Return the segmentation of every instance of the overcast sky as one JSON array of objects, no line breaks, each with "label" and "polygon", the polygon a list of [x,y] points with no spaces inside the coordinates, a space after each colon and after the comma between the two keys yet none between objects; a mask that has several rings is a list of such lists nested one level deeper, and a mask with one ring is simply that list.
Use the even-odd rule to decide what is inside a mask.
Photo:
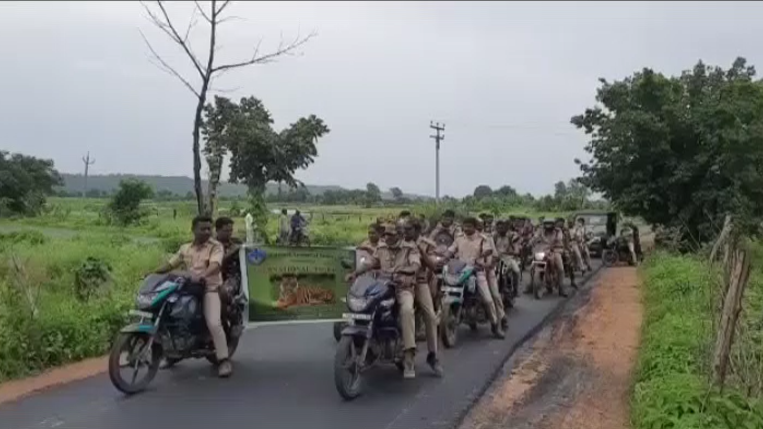
[{"label": "overcast sky", "polygon": [[[221,27],[221,63],[248,58],[255,43],[262,39],[261,51],[273,49],[281,39],[316,31],[319,35],[301,49],[301,55],[227,74],[217,82],[218,88],[237,91],[224,95],[236,97],[252,95],[262,99],[275,118],[278,129],[313,112],[324,119],[333,131],[319,142],[319,156],[314,165],[297,176],[307,183],[361,188],[370,180],[385,189],[396,185],[411,193],[434,194],[434,143],[430,137],[430,119],[447,124],[441,154],[441,193],[462,197],[481,183],[496,187],[506,184],[533,194],[551,192],[554,182],[577,176],[574,157],[584,157],[585,136],[569,124],[569,118],[593,103],[598,78],[619,79],[645,66],[673,74],[690,67],[699,59],[726,67],[739,55],[760,66],[763,49],[763,7],[760,3],[712,2],[595,3],[449,2],[238,2],[229,8],[230,13],[245,19]],[[0,115],[3,129],[0,149],[53,159],[62,172],[81,172],[81,158],[88,150],[96,160],[90,172],[192,175],[191,131],[195,99],[179,82],[152,65],[138,30],[142,29],[171,64],[192,78],[188,61],[178,49],[148,23],[138,2],[5,2],[0,2]],[[185,26],[192,2],[168,5],[180,28]],[[204,27],[200,22],[194,34],[196,51],[203,55]]]}]

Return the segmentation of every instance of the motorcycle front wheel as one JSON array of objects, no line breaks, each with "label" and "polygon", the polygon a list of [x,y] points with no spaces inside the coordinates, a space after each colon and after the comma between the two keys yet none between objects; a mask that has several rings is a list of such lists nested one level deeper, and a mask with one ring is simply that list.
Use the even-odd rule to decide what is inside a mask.
[{"label": "motorcycle front wheel", "polygon": [[444,305],[442,311],[440,322],[440,331],[443,344],[446,348],[453,348],[457,343],[458,336],[457,333],[459,322],[457,318],[455,309],[448,305]]},{"label": "motorcycle front wheel", "polygon": [[335,386],[340,396],[345,400],[353,400],[362,394],[362,378],[358,352],[359,351],[355,346],[353,337],[349,336],[343,336],[337,345],[334,361],[334,378]]},{"label": "motorcycle front wheel", "polygon": [[347,326],[348,326],[348,322],[335,322],[333,325],[333,335],[336,342],[339,342],[341,338],[341,333],[343,329]]},{"label": "motorcycle front wheel", "polygon": [[604,266],[610,267],[614,265],[618,262],[618,256],[616,252],[610,249],[605,249],[602,253],[602,262]]},{"label": "motorcycle front wheel", "polygon": [[[156,376],[162,359],[161,345],[150,341],[151,337],[144,333],[128,333],[119,335],[113,345],[109,356],[108,369],[110,380],[116,389],[128,395],[136,394],[144,390]],[[145,368],[145,373],[142,377],[138,378],[141,368]],[[151,350],[147,350],[148,343],[152,344]],[[127,370],[125,376],[121,373],[123,369]]]}]

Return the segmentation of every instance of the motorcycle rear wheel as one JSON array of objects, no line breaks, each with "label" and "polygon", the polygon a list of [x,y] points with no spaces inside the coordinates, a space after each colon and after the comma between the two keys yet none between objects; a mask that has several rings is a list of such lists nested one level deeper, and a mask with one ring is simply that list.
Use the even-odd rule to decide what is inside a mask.
[{"label": "motorcycle rear wheel", "polygon": [[[108,371],[110,380],[116,389],[125,394],[130,395],[138,393],[146,389],[158,372],[162,356],[161,346],[156,343],[152,343],[152,349],[149,351],[143,350],[150,340],[150,335],[143,333],[128,333],[119,335],[113,345],[109,356]],[[133,378],[129,381],[122,377],[120,370],[122,368],[121,359],[123,351],[134,355],[136,353],[142,356],[146,353],[150,353],[150,361],[148,362],[146,375],[138,382],[135,381],[139,370],[134,367],[133,374]],[[141,348],[136,351],[135,347],[140,344]]]},{"label": "motorcycle rear wheel", "polygon": [[355,399],[362,394],[362,377],[357,356],[353,355],[354,342],[354,338],[350,336],[343,336],[337,345],[334,361],[334,378],[335,386],[340,396],[345,400],[349,401]]}]

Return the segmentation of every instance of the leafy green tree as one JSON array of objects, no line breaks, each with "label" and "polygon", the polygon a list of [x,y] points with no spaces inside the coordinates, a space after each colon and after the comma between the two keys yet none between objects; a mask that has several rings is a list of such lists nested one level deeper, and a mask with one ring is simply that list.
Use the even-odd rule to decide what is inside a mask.
[{"label": "leafy green tree", "polygon": [[366,205],[372,205],[381,201],[382,201],[382,197],[380,189],[375,183],[369,182],[366,186]]},{"label": "leafy green tree", "polygon": [[38,214],[46,200],[46,196],[54,194],[54,187],[63,186],[63,181],[59,173],[55,170],[53,161],[41,159],[21,154],[10,154],[5,151],[0,151],[0,215],[9,214],[34,215]]},{"label": "leafy green tree", "polygon": [[476,199],[480,199],[488,197],[493,193],[492,189],[489,186],[485,185],[480,185],[475,188],[473,195]]},{"label": "leafy green tree", "polygon": [[591,159],[584,162],[577,160],[583,173],[582,182],[592,190],[599,192],[627,214],[642,216],[648,223],[681,229],[684,238],[696,243],[710,240],[719,229],[725,214],[734,214],[752,233],[763,218],[763,93],[763,84],[755,78],[755,69],[742,58],[737,58],[729,69],[708,66],[700,62],[680,76],[669,77],[646,68],[621,81],[609,82],[603,79],[596,95],[597,107],[589,108],[581,115],[572,118],[571,122],[591,137],[586,149]]},{"label": "leafy green tree", "polygon": [[[238,104],[217,96],[214,106],[209,108],[210,117],[215,117],[215,123],[209,126],[210,136],[215,142],[215,153],[226,152],[230,155],[230,182],[247,184],[253,216],[264,221],[267,210],[264,199],[267,183],[272,182],[284,183],[292,188],[298,188],[303,184],[294,177],[296,170],[306,168],[313,163],[317,152],[316,143],[318,139],[331,131],[321,119],[313,115],[299,119],[288,127],[278,132],[272,128],[273,122],[272,116],[260,100],[253,97],[242,98]],[[212,112],[223,112],[216,118]]]},{"label": "leafy green tree", "polygon": [[139,224],[143,218],[148,215],[147,211],[141,209],[141,204],[142,200],[153,198],[153,189],[145,182],[135,179],[127,179],[120,182],[119,187],[109,203],[107,207],[108,212],[112,221],[120,225],[125,226]]},{"label": "leafy green tree", "polygon": [[398,187],[392,187],[394,188],[390,188],[390,192],[395,200],[398,201],[402,200],[404,195],[403,191]]}]

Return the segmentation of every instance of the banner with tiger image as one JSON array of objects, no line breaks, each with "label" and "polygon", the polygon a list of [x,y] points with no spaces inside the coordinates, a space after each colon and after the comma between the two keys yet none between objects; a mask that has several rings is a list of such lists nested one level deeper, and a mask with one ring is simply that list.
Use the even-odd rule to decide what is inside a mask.
[{"label": "banner with tiger image", "polygon": [[249,309],[249,320],[254,322],[271,321],[338,319],[346,309],[345,298],[348,287],[344,277],[353,271],[356,265],[355,248],[257,246],[251,245],[243,250],[242,276],[248,289]]}]

